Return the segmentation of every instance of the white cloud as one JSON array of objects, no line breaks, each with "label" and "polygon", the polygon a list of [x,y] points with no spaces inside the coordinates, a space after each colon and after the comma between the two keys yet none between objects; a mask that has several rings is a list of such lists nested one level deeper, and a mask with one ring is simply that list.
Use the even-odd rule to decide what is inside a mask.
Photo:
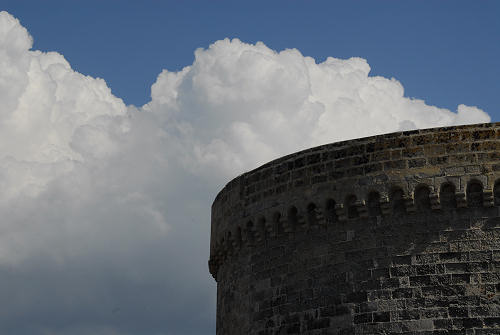
[{"label": "white cloud", "polygon": [[175,141],[184,145],[184,158],[191,166],[208,171],[225,171],[225,176],[229,177],[284,154],[308,147],[330,142],[401,130],[490,121],[489,116],[478,108],[459,105],[457,114],[445,109],[427,105],[421,100],[404,97],[404,87],[395,79],[369,76],[370,68],[365,59],[353,58],[345,60],[330,58],[318,65],[311,57],[304,57],[297,49],[289,49],[277,52],[260,43],[253,45],[244,43],[236,39],[225,39],[214,43],[207,49],[198,49],[195,53],[195,62],[178,73],[163,71],[152,88],[152,101],[144,106],[144,110],[154,113],[163,119]]},{"label": "white cloud", "polygon": [[[152,87],[152,100],[143,107],[125,106],[122,100],[112,95],[104,80],[82,75],[74,71],[61,54],[31,51],[32,39],[18,21],[6,12],[0,12],[0,197],[0,291],[10,307],[0,309],[0,333],[15,329],[17,333],[82,333],[82,329],[103,329],[104,333],[159,333],[167,325],[173,333],[194,332],[214,325],[214,285],[207,270],[210,204],[216,192],[230,178],[278,156],[321,143],[405,129],[490,121],[489,116],[478,108],[459,104],[457,113],[425,104],[422,100],[405,98],[403,86],[396,80],[369,76],[370,67],[363,58],[343,60],[331,58],[319,64],[294,49],[277,52],[260,43],[253,45],[234,40],[217,41],[207,49],[197,49],[193,64],[176,73],[164,70]],[[187,313],[200,316],[191,322],[179,322]]]}]

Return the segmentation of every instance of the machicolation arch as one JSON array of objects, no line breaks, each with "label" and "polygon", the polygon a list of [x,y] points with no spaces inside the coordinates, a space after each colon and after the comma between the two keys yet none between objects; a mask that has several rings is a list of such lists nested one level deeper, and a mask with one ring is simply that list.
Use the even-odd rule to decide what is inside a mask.
[{"label": "machicolation arch", "polygon": [[213,205],[209,270],[217,282],[217,334],[500,334],[500,124],[496,123],[408,131],[323,145],[280,158],[234,179],[217,195]]}]

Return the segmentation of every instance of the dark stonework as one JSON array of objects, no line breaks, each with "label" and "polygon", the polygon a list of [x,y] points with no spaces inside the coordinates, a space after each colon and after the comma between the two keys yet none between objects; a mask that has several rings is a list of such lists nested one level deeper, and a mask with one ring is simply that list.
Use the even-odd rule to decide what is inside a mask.
[{"label": "dark stonework", "polygon": [[277,159],[231,181],[217,196],[212,207],[211,244],[209,270],[217,282],[217,334],[465,334],[500,334],[500,123],[495,123],[402,132],[330,144],[310,149]]}]

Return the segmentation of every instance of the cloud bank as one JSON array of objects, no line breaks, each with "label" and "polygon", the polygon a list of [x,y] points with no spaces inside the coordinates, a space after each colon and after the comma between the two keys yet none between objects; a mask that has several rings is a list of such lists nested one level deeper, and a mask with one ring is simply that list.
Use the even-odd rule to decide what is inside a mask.
[{"label": "cloud bank", "polygon": [[235,39],[218,40],[206,49],[196,49],[194,63],[178,72],[162,71],[151,89],[151,101],[142,107],[126,106],[120,98],[114,96],[104,80],[76,73],[60,53],[31,50],[33,39],[19,21],[6,12],[0,12],[0,183],[0,299],[0,333],[33,334],[200,334],[213,333],[215,318],[215,287],[207,268],[211,201],[220,187],[231,178],[279,156],[318,144],[400,130],[491,121],[490,117],[477,107],[458,105],[456,112],[428,105],[424,101],[405,97],[403,86],[397,80],[371,76],[368,62],[361,58],[340,59],[330,58],[319,64],[294,48],[277,52],[260,43],[247,44]]},{"label": "cloud bank", "polygon": [[175,142],[182,143],[190,154],[191,166],[222,169],[230,176],[287,153],[324,143],[402,130],[481,122],[489,122],[489,116],[478,108],[459,104],[456,114],[445,109],[427,105],[423,100],[405,98],[402,84],[394,79],[369,76],[370,66],[363,58],[337,59],[330,57],[318,65],[312,57],[304,57],[297,49],[289,49],[279,52],[270,49],[260,42],[255,45],[247,44],[235,39],[214,42],[208,49],[196,49],[194,63],[177,73],[164,70],[152,87],[152,100],[142,109],[157,115],[176,138]]}]

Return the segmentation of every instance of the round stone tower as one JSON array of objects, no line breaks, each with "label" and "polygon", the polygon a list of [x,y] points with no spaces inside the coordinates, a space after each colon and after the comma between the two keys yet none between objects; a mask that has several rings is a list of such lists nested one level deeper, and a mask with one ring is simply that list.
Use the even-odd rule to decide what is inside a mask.
[{"label": "round stone tower", "polygon": [[282,157],[234,179],[217,195],[212,207],[211,242],[209,270],[217,282],[217,334],[477,334],[500,334],[500,123],[494,123],[401,132],[324,145]]}]

